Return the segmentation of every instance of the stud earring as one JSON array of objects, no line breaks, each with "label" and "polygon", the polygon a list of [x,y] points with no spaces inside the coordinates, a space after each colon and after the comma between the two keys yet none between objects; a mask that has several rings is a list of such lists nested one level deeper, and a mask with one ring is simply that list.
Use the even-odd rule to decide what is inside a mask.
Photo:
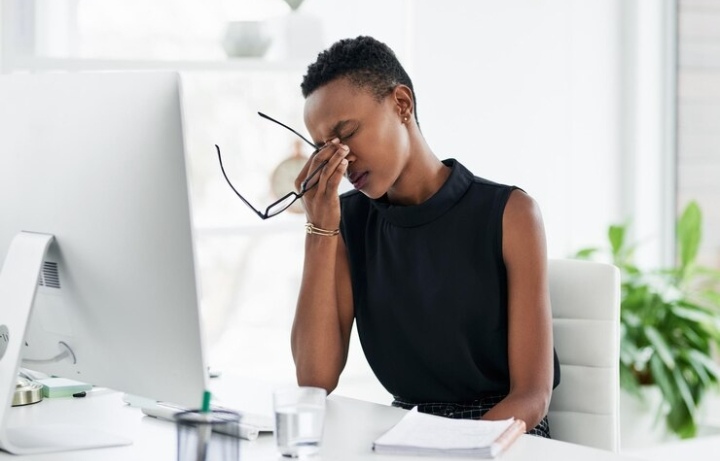
[{"label": "stud earring", "polygon": [[404,117],[402,120],[402,122],[403,124],[407,122],[408,121],[408,117]]}]

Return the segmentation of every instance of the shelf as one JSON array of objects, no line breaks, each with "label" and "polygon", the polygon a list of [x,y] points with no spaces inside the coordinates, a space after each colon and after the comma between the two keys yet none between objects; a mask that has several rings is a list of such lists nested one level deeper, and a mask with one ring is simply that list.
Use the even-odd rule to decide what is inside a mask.
[{"label": "shelf", "polygon": [[289,215],[287,216],[279,216],[265,220],[253,217],[257,221],[252,221],[246,224],[236,225],[224,225],[213,226],[197,224],[194,228],[195,236],[199,238],[230,237],[253,235],[267,235],[286,232],[305,233],[304,225],[306,219],[304,215]]},{"label": "shelf", "polygon": [[134,60],[112,59],[70,58],[25,57],[15,57],[4,62],[5,72],[24,71],[36,72],[67,71],[138,70],[171,70],[183,72],[197,72],[201,71],[224,72],[235,72],[239,71],[248,72],[303,72],[308,63],[297,61],[272,61],[259,58],[235,58],[223,60]]}]

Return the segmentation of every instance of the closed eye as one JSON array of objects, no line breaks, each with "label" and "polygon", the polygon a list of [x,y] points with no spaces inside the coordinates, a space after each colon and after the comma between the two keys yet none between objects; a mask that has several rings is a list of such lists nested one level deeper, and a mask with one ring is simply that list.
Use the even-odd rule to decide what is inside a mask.
[{"label": "closed eye", "polygon": [[359,128],[359,126],[356,126],[352,131],[344,136],[339,136],[340,141],[343,142],[349,139],[354,135],[356,134]]}]

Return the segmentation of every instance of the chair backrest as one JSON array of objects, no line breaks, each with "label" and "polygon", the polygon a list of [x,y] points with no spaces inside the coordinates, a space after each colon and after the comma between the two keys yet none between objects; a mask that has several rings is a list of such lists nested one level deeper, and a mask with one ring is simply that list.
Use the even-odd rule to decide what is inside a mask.
[{"label": "chair backrest", "polygon": [[614,265],[586,261],[557,259],[548,261],[550,295],[552,308],[554,343],[561,367],[561,382],[553,393],[548,416],[552,438],[560,440],[617,452],[619,448],[619,375],[620,313],[620,272]]}]

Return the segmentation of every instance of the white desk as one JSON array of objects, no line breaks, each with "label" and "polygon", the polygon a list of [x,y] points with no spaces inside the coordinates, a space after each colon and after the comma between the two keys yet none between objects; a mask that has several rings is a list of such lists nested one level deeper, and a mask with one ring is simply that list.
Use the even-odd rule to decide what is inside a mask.
[{"label": "white desk", "polygon": [[[133,460],[174,461],[176,457],[176,432],[172,423],[144,416],[139,409],[130,407],[123,403],[121,393],[107,391],[78,399],[47,399],[38,404],[13,409],[11,419],[14,424],[28,424],[35,422],[56,423],[60,422],[91,425],[134,440],[131,446],[18,457],[0,451],[0,460],[8,459],[34,461],[82,461],[86,460],[121,461]],[[328,401],[323,445],[320,455],[311,459],[318,461],[338,460],[343,461],[367,460],[378,461],[402,461],[416,458],[404,456],[378,455],[372,452],[372,441],[395,424],[404,414],[405,410],[338,396],[331,396]],[[530,460],[565,461],[617,461],[633,459],[605,451],[524,435],[500,458],[504,461]],[[272,434],[264,434],[253,442],[242,440],[240,460],[256,461],[288,459],[277,455]],[[422,461],[430,461],[449,458],[437,458],[421,457]]]}]

